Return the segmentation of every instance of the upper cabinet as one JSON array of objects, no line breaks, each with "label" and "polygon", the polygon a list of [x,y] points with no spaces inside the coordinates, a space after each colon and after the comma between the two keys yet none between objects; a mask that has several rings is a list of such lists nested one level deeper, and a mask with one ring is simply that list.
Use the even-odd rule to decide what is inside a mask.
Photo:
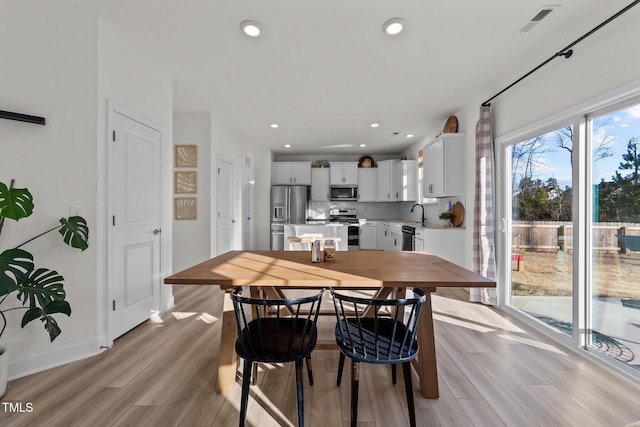
[{"label": "upper cabinet", "polygon": [[378,161],[377,188],[377,201],[394,201],[395,197],[393,185],[393,165],[399,161],[396,160],[385,160],[381,161]]},{"label": "upper cabinet", "polygon": [[329,168],[312,168],[311,172],[312,176],[311,191],[311,201],[329,201]]},{"label": "upper cabinet", "polygon": [[402,160],[397,162],[393,166],[393,201],[416,201],[417,197],[417,160]]},{"label": "upper cabinet", "polygon": [[311,162],[276,162],[272,164],[273,168],[273,184],[296,185],[311,185]]},{"label": "upper cabinet", "polygon": [[465,190],[464,186],[465,180],[465,134],[459,134],[443,134],[424,148],[423,154],[424,158],[423,165],[423,196],[428,198],[441,197],[464,196]]},{"label": "upper cabinet", "polygon": [[330,185],[358,185],[358,162],[335,162],[331,161],[330,164]]},{"label": "upper cabinet", "polygon": [[358,178],[359,202],[373,202],[377,201],[377,168],[358,168]]}]

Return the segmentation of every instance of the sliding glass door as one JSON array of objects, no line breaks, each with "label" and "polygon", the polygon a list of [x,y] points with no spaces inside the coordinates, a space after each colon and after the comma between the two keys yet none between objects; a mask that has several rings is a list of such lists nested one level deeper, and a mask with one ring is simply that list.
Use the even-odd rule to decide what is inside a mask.
[{"label": "sliding glass door", "polygon": [[572,213],[571,209],[572,193],[572,124],[514,144],[507,148],[511,166],[509,196],[511,203],[510,231],[511,243],[509,248],[511,304],[551,328],[566,335],[572,335]]},{"label": "sliding glass door", "polygon": [[590,333],[587,341],[590,347],[616,360],[640,371],[640,103],[632,106],[588,118],[588,125],[591,144],[591,162],[592,214],[590,218],[591,253],[590,268],[591,288]]},{"label": "sliding glass door", "polygon": [[501,242],[504,248],[501,276],[505,285],[504,296],[505,305],[516,314],[567,345],[584,350],[590,355],[640,383],[640,245],[640,102],[636,99],[581,115],[552,127],[553,131],[522,133],[531,137],[502,142],[499,146],[499,164],[502,168],[501,209],[504,226]]}]

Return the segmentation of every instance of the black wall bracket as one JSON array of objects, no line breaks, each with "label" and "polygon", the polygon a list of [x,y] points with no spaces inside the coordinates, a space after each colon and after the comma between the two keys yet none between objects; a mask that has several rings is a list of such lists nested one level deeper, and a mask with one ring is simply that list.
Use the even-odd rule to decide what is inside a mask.
[{"label": "black wall bracket", "polygon": [[0,118],[25,122],[43,125],[45,125],[45,118],[43,117],[29,115],[18,113],[0,110]]}]

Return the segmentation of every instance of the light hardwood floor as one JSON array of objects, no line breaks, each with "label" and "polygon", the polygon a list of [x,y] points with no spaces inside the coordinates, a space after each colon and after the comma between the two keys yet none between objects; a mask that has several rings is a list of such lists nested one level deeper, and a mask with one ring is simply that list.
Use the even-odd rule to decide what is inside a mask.
[{"label": "light hardwood floor", "polygon": [[[214,286],[174,286],[176,309],[162,315],[162,322],[147,322],[117,340],[113,348],[98,356],[10,382],[4,402],[32,403],[33,411],[29,413],[8,413],[0,406],[0,426],[94,427],[111,426],[228,426],[237,424],[240,393],[239,383],[226,395],[215,394],[215,383],[222,303],[221,292]],[[439,291],[433,298],[439,375],[440,399],[424,399],[417,388],[417,375],[413,375],[418,426],[623,426],[640,419],[640,391],[588,362],[559,348],[530,329],[497,310],[464,301],[466,291]],[[307,426],[349,426],[349,385],[347,368],[342,388],[335,387],[338,354],[336,350],[313,352],[315,386],[305,386],[305,418]],[[296,415],[294,375],[292,365],[261,365],[257,386],[252,386],[248,415],[248,426],[295,425]],[[359,426],[408,426],[402,374],[398,376],[398,385],[392,386],[389,367],[362,364],[359,409]]]}]

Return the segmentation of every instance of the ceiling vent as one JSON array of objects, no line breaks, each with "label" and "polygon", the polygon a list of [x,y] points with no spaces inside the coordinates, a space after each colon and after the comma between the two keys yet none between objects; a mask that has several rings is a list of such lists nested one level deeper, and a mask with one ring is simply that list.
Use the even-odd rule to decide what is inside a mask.
[{"label": "ceiling vent", "polygon": [[526,33],[530,31],[538,24],[549,15],[552,11],[561,5],[548,5],[546,6],[542,6],[535,12],[533,16],[520,26],[513,34],[522,34]]}]

